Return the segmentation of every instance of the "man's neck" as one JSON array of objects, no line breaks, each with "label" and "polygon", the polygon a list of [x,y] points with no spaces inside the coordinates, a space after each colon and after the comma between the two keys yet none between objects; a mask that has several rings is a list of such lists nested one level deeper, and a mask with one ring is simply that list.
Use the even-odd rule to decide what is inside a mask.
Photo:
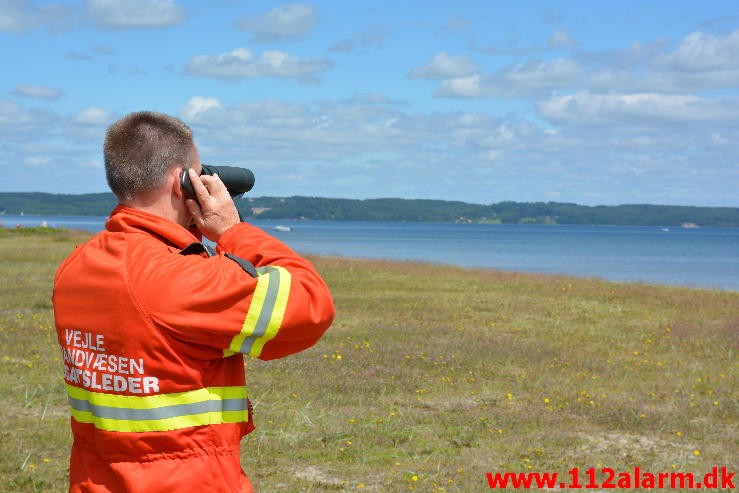
[{"label": "man's neck", "polygon": [[121,204],[131,208],[141,210],[148,213],[163,217],[169,220],[180,224],[184,223],[186,219],[182,217],[171,196],[159,193],[144,194]]}]

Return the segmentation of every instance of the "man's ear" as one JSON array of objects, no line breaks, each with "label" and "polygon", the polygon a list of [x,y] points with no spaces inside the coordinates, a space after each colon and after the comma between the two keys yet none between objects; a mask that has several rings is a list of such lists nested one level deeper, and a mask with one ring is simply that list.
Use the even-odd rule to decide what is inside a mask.
[{"label": "man's ear", "polygon": [[175,196],[179,198],[184,197],[184,191],[182,187],[181,182],[182,174],[187,172],[181,167],[175,167],[168,175],[168,181],[172,180],[172,191]]}]

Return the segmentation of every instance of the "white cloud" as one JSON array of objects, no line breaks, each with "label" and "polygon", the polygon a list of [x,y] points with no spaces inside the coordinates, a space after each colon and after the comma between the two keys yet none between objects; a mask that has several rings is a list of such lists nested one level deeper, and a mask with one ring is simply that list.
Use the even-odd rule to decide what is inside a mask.
[{"label": "white cloud", "polygon": [[15,141],[26,141],[33,140],[40,135],[44,135],[48,128],[53,127],[58,118],[52,113],[45,111],[23,106],[13,101],[0,99],[0,136],[7,138],[7,146],[12,146]]},{"label": "white cloud", "polygon": [[[254,168],[259,184],[255,195],[313,195],[343,197],[397,196],[454,199],[486,203],[501,200],[543,200],[555,193],[560,201],[613,203],[637,201],[734,205],[737,174],[732,156],[739,155],[739,101],[728,99],[716,101],[691,96],[648,93],[620,94],[581,93],[549,98],[540,105],[541,115],[557,126],[512,116],[500,117],[476,111],[421,112],[381,94],[362,94],[346,99],[324,99],[301,104],[275,100],[256,100],[227,104],[208,94],[191,97],[178,113],[193,129],[205,162],[241,164]],[[90,163],[100,159],[100,147],[106,125],[115,118],[109,109],[94,106],[64,117],[0,98],[0,163],[15,163],[27,187],[74,187],[73,192],[105,190],[103,175],[91,173]],[[47,183],[34,178],[33,165],[53,170]]]},{"label": "white cloud", "polygon": [[175,0],[88,0],[87,4],[89,14],[101,27],[113,29],[160,28],[180,24],[185,18],[184,9],[177,4]]},{"label": "white cloud", "polygon": [[443,81],[441,85],[435,94],[436,96],[456,98],[478,98],[490,96],[494,93],[493,88],[494,84],[490,82],[490,78],[484,77],[480,75],[472,75],[472,76],[456,78]]},{"label": "white cloud", "polygon": [[95,107],[91,107],[83,110],[74,115],[71,119],[71,122],[75,124],[82,125],[94,126],[107,125],[113,119],[113,115],[108,111],[102,108]]},{"label": "white cloud", "polygon": [[77,142],[91,143],[97,146],[103,139],[106,128],[116,118],[111,112],[103,108],[95,107],[89,107],[65,119],[62,125],[63,132],[69,138]]},{"label": "white cloud", "polygon": [[568,31],[562,28],[558,28],[549,39],[548,44],[549,48],[570,48],[575,46],[575,43],[571,37]]},{"label": "white cloud", "polygon": [[707,100],[691,95],[669,95],[654,93],[620,94],[592,94],[585,91],[576,94],[551,98],[538,104],[537,108],[542,116],[554,122],[573,125],[613,124],[619,122],[651,123],[658,122],[688,123],[701,122],[723,122],[739,120],[739,99]]},{"label": "white cloud", "polygon": [[354,50],[354,45],[353,41],[348,39],[344,39],[330,46],[328,50],[335,53],[341,53],[345,54],[350,53]]},{"label": "white cloud", "polygon": [[268,43],[286,39],[292,39],[306,37],[315,26],[317,21],[317,16],[315,8],[309,5],[291,3],[280,6],[256,16],[248,14],[235,23],[235,28],[253,34],[253,42]]},{"label": "white cloud", "polygon": [[283,52],[274,50],[263,52],[259,58],[255,58],[250,50],[243,48],[238,48],[230,52],[214,56],[208,55],[196,56],[187,63],[185,69],[187,73],[194,75],[226,79],[234,79],[268,77],[277,77],[306,79],[314,77],[317,73],[327,70],[332,66],[331,62],[324,58],[314,59],[301,59]]},{"label": "white cloud", "polygon": [[365,52],[370,49],[383,46],[390,37],[390,31],[384,26],[374,24],[368,26],[364,29],[354,34],[351,38],[340,40],[329,47],[329,52],[340,53],[350,53],[356,50]]},{"label": "white cloud", "polygon": [[653,92],[679,94],[712,89],[739,88],[739,57],[735,56],[739,49],[739,29],[725,36],[718,36],[702,33],[694,33],[686,37],[674,51],[668,51],[665,43],[656,42],[645,45],[633,45],[621,51],[584,57],[584,65],[588,66],[588,72],[582,88],[594,91],[643,92]]},{"label": "white cloud", "polygon": [[694,33],[685,38],[676,50],[670,53],[658,56],[649,61],[643,80],[637,80],[636,85],[640,83],[647,89],[656,91],[685,92],[708,89],[729,88],[739,88],[739,29],[725,36],[718,36],[702,33]]},{"label": "white cloud", "polygon": [[[739,131],[730,116],[739,111],[738,102],[726,99],[718,105],[704,99],[647,93],[626,95],[582,94],[552,97],[541,106],[542,115],[557,124],[557,128],[512,117],[501,119],[482,112],[412,112],[405,104],[377,94],[363,95],[343,100],[323,100],[299,105],[276,100],[253,101],[226,105],[210,97],[192,98],[180,113],[195,131],[197,141],[206,146],[202,153],[207,162],[240,162],[253,167],[259,179],[257,194],[274,195],[304,194],[351,197],[388,196],[398,193],[391,183],[405,183],[404,196],[441,197],[488,203],[503,198],[515,200],[542,200],[555,190],[560,201],[613,203],[638,200],[640,192],[658,198],[660,191],[650,185],[652,181],[670,189],[670,201],[696,204],[694,184],[680,181],[692,169],[721,176],[726,184],[701,203],[732,204],[731,175],[724,156],[739,150]],[[416,179],[419,173],[439,178],[434,183]],[[647,181],[635,190],[634,177]],[[361,174],[361,182],[351,177]]]},{"label": "white cloud", "polygon": [[577,62],[564,58],[545,61],[534,60],[507,67],[491,75],[477,74],[465,77],[458,77],[444,80],[435,94],[436,96],[456,98],[478,98],[494,96],[507,97],[533,97],[547,94],[555,90],[576,87],[582,73],[582,68]]},{"label": "white cloud", "polygon": [[33,168],[44,168],[49,166],[52,162],[51,156],[40,156],[28,155],[23,161],[23,165]]},{"label": "white cloud", "polygon": [[624,84],[624,90],[631,86],[634,90],[659,92],[676,94],[717,89],[734,89],[739,88],[739,68],[726,67],[726,69],[700,72],[696,71],[656,70],[650,70],[642,77],[632,77],[630,84]]},{"label": "white cloud", "polygon": [[[330,185],[352,177],[354,167],[360,165],[369,182],[367,189],[380,194],[385,192],[390,175],[403,182],[415,182],[408,177],[420,172],[441,177],[461,167],[472,169],[481,163],[487,162],[491,152],[501,157],[523,146],[522,138],[531,133],[531,127],[520,123],[505,123],[483,113],[463,113],[423,114],[406,112],[403,105],[375,93],[337,101],[324,100],[310,104],[294,104],[273,100],[239,103],[227,107],[208,98],[193,99],[179,112],[193,128],[199,143],[205,143],[207,150],[200,153],[209,161],[258,163],[261,183],[269,183],[270,178],[283,187],[294,179],[293,187],[306,186],[311,183],[326,185],[323,194],[344,190],[348,193],[357,194],[344,188],[336,189]],[[322,172],[318,173],[315,163],[321,163]]]},{"label": "white cloud", "polygon": [[[667,43],[661,41],[632,45],[620,50],[596,53],[579,53],[570,57],[547,60],[533,59],[510,65],[493,73],[479,72],[462,76],[450,72],[445,78],[441,69],[443,63],[430,63],[414,71],[414,75],[443,79],[435,96],[454,98],[519,97],[538,99],[549,96],[552,92],[579,91],[618,93],[657,93],[684,94],[702,90],[739,88],[739,30],[723,36],[695,32],[683,39],[676,49],[669,51]],[[558,30],[550,40],[550,48],[566,46],[569,42],[567,32]]]},{"label": "white cloud", "polygon": [[501,72],[499,76],[506,84],[508,92],[514,94],[541,89],[560,89],[573,87],[578,81],[582,73],[582,67],[574,60],[562,58],[546,61],[534,60],[511,67]]},{"label": "white cloud", "polygon": [[668,67],[676,70],[705,72],[710,71],[724,71],[728,69],[739,70],[739,29],[726,36],[716,36],[698,32],[687,36],[675,51],[664,57],[661,61]]},{"label": "white cloud", "polygon": [[2,0],[0,4],[0,32],[18,34],[43,27],[51,29],[61,29],[77,23],[73,14],[77,7],[58,3],[38,4],[35,0]]},{"label": "white cloud", "polygon": [[180,112],[181,118],[188,121],[201,119],[202,115],[210,110],[221,110],[223,107],[219,100],[215,98],[208,98],[200,96],[195,96],[189,100],[185,107]]},{"label": "white cloud", "polygon": [[35,98],[45,100],[55,100],[60,98],[64,95],[64,91],[61,89],[43,86],[29,85],[22,84],[24,85],[18,85],[13,91],[14,95],[27,98]]},{"label": "white cloud", "polygon": [[[68,117],[12,101],[0,99],[0,153],[0,169],[4,175],[11,176],[12,180],[5,180],[4,190],[25,191],[46,191],[75,193],[96,192],[106,190],[103,172],[90,173],[89,165],[91,161],[99,161],[101,154],[101,144],[105,128],[100,115],[111,115],[107,110],[100,108],[89,108]],[[44,173],[39,173],[39,168],[44,168]]]},{"label": "white cloud", "polygon": [[444,52],[440,52],[433,57],[429,62],[424,65],[413,70],[409,75],[415,78],[440,79],[458,78],[467,77],[479,72],[479,68],[472,59],[464,55],[451,56]]}]

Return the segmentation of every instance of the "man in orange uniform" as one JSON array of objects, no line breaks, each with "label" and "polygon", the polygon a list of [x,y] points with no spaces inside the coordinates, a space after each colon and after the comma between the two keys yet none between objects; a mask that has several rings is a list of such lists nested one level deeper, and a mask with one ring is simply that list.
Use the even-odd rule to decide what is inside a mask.
[{"label": "man in orange uniform", "polygon": [[[218,176],[199,176],[201,165],[190,129],[180,120],[160,113],[143,112],[127,115],[107,129],[104,150],[107,181],[119,201],[101,233],[79,247],[61,264],[55,276],[53,299],[58,339],[61,348],[74,438],[70,462],[70,492],[252,492],[252,487],[240,464],[240,439],[254,428],[246,392],[243,354],[266,360],[289,355],[313,346],[332,322],[334,309],[329,291],[311,263],[256,227],[241,222],[227,189]],[[179,182],[183,172],[189,174],[197,200],[187,199]],[[199,233],[217,244],[212,255],[200,242]]]}]

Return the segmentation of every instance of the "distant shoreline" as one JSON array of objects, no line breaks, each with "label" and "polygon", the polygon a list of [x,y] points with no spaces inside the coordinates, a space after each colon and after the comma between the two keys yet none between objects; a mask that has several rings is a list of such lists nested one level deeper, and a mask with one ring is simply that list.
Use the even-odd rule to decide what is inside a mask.
[{"label": "distant shoreline", "polygon": [[[368,222],[413,223],[480,224],[495,226],[514,225],[569,226],[621,227],[630,226],[650,228],[661,228],[668,232],[670,228],[681,229],[720,228],[739,228],[739,224],[730,226],[721,226],[701,225],[689,222],[678,225],[630,224],[606,224],[584,223],[527,222],[513,223],[482,221],[426,221],[399,219],[395,220],[347,219],[299,218],[282,217],[278,218],[255,216],[244,217],[244,221],[254,220],[283,221],[287,223],[296,223],[311,221],[345,221]],[[63,226],[59,227],[53,225],[53,219],[74,217],[85,218],[99,218],[106,219],[110,214],[54,214],[32,213],[17,214],[0,211],[0,227],[3,227],[3,218],[34,218],[40,221],[46,220],[51,228],[64,229],[75,229]],[[4,228],[10,228],[14,225],[4,224]],[[32,228],[33,226],[22,226]]]},{"label": "distant shoreline", "polygon": [[[713,207],[631,204],[608,206],[587,206],[569,203],[549,202],[502,202],[486,205],[444,200],[383,198],[365,200],[294,196],[290,197],[247,197],[236,201],[241,216],[246,219],[379,221],[398,222],[442,222],[500,224],[540,224],[620,226],[695,227],[739,227],[739,207]],[[83,194],[79,195],[26,192],[0,192],[0,221],[3,214],[51,216],[107,216],[117,203],[112,193]]]},{"label": "distant shoreline", "polygon": [[[276,218],[256,216],[249,216],[245,217],[242,215],[244,221],[249,222],[254,220],[283,221],[288,224],[315,221],[332,221],[365,222],[410,223],[465,224],[472,224],[496,226],[527,225],[552,226],[582,226],[605,227],[625,227],[629,226],[649,228],[660,228],[667,233],[672,229],[679,229],[724,228],[730,229],[739,228],[739,224],[726,226],[701,225],[689,222],[678,225],[642,224],[603,224],[581,223],[529,222],[510,223],[483,221],[429,221],[398,219],[393,220],[379,219],[375,220],[367,219],[335,219],[313,218]],[[16,224],[4,224],[4,218],[33,218],[39,221],[40,225],[22,225],[22,227],[31,228],[38,226],[62,229],[76,229],[65,226],[54,226],[54,219],[75,217],[87,219],[107,219],[110,214],[54,214],[32,213],[17,214],[0,211],[0,227],[13,228]],[[44,222],[49,225],[40,224]]]}]

